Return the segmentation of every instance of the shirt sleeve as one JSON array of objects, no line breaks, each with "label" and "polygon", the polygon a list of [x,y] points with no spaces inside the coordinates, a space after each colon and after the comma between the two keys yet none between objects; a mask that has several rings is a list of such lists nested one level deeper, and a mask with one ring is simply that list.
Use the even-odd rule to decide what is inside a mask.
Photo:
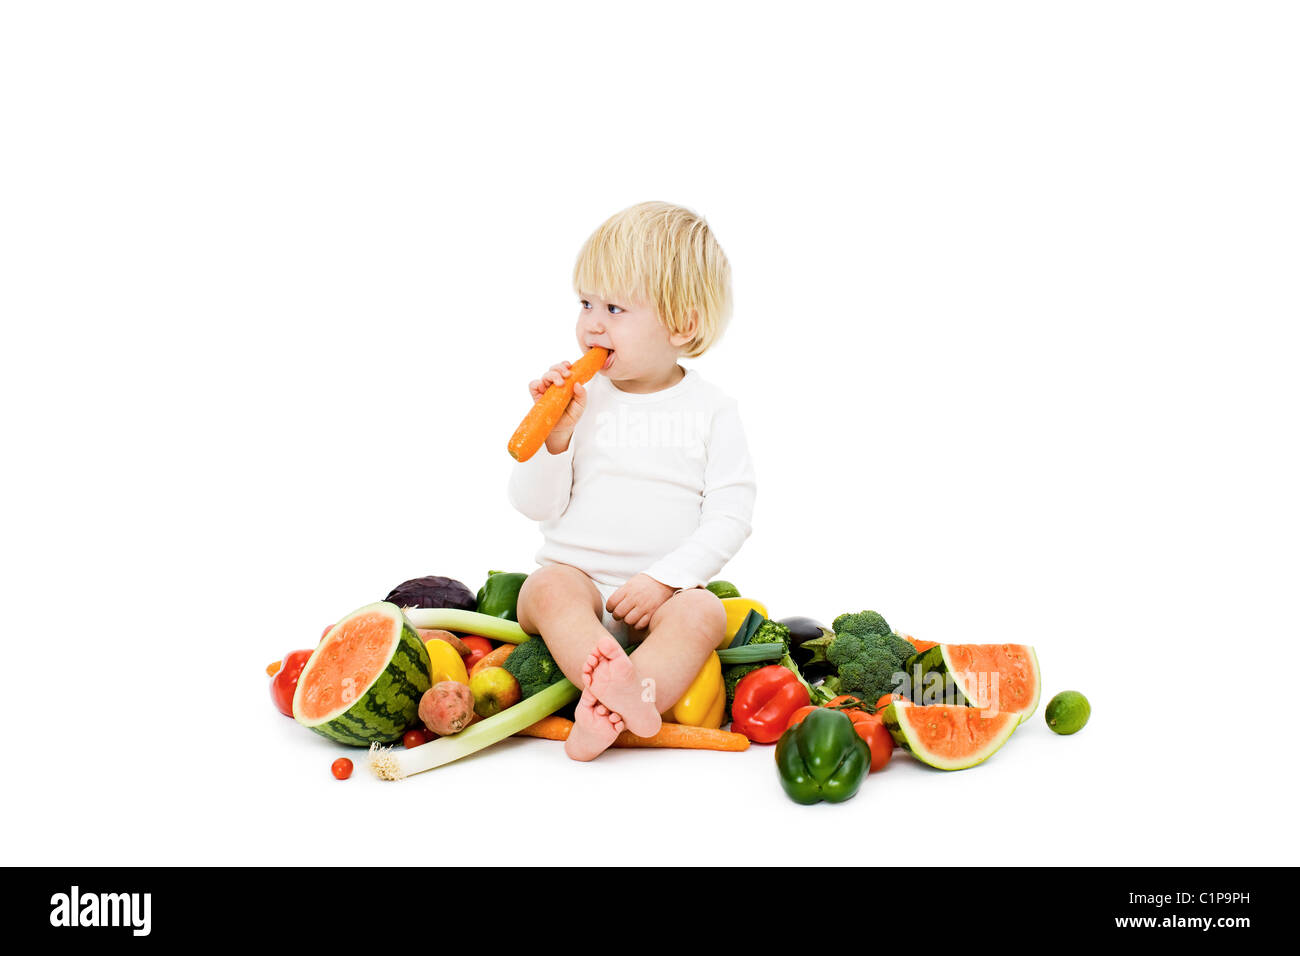
[{"label": "shirt sleeve", "polygon": [[552,520],[562,515],[569,505],[573,480],[573,458],[575,441],[571,436],[567,450],[558,455],[552,455],[544,444],[534,455],[524,462],[517,462],[513,465],[508,486],[508,495],[511,505],[528,518],[538,521]]},{"label": "shirt sleeve", "polygon": [[664,584],[679,589],[707,585],[739,550],[752,531],[751,521],[756,494],[756,478],[737,404],[734,400],[718,411],[712,424],[708,443],[700,527],[687,540],[642,572]]}]

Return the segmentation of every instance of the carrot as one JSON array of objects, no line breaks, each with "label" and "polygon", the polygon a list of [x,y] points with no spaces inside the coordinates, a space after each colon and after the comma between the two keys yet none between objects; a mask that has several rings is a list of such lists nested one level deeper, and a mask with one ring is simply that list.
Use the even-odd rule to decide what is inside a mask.
[{"label": "carrot", "polygon": [[569,367],[570,374],[560,385],[552,384],[528,412],[510,440],[508,447],[510,455],[520,462],[527,461],[539,450],[561,418],[573,395],[573,383],[577,381],[586,384],[601,368],[608,357],[608,351],[600,347],[593,347]]},{"label": "carrot", "polygon": [[573,725],[572,721],[557,716],[547,716],[534,724],[516,733],[516,736],[527,736],[560,741],[566,740]]},{"label": "carrot", "polygon": [[[664,722],[660,731],[651,737],[642,738],[625,731],[619,734],[612,746],[621,748],[660,748],[693,749],[738,752],[748,748],[749,740],[742,734],[719,730]],[[553,740],[566,740],[573,726],[571,721],[560,717],[550,716],[517,733],[518,736],[529,736]]]}]

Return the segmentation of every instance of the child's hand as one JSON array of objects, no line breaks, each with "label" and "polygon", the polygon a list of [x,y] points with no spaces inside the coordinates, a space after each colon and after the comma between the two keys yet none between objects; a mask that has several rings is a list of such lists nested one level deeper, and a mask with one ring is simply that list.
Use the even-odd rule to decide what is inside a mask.
[{"label": "child's hand", "polygon": [[610,595],[606,607],[615,619],[623,621],[630,629],[642,629],[648,625],[654,613],[672,596],[676,589],[660,582],[643,573],[633,577]]},{"label": "child's hand", "polygon": [[[575,380],[573,384],[573,395],[559,421],[546,440],[547,449],[552,454],[561,454],[567,449],[570,438],[585,408],[587,394],[584,385]],[[552,366],[540,379],[530,382],[529,387],[530,394],[535,404],[553,384],[562,384],[570,375],[570,362],[564,361]]]}]

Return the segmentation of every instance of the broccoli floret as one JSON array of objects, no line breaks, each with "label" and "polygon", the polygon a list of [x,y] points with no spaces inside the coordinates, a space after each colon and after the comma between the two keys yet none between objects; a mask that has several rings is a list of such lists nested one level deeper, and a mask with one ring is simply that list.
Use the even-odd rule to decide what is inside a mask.
[{"label": "broccoli floret", "polygon": [[833,622],[832,629],[837,635],[842,633],[890,635],[891,629],[883,617],[877,612],[868,610],[855,613],[847,613],[839,615]]},{"label": "broccoli floret", "polygon": [[563,678],[563,674],[543,641],[540,637],[533,637],[517,646],[509,655],[503,665],[519,682],[522,700],[530,697]]},{"label": "broccoli floret", "polygon": [[753,644],[781,643],[785,645],[788,651],[790,644],[790,629],[786,625],[770,620],[764,620],[751,638],[748,643]]},{"label": "broccoli floret", "polygon": [[828,683],[834,682],[833,689],[838,693],[859,695],[867,703],[874,703],[881,695],[895,691],[895,673],[906,671],[906,663],[915,651],[911,644],[894,634],[860,633],[845,631],[836,635],[826,652],[827,659],[837,670],[838,679],[828,679]]}]

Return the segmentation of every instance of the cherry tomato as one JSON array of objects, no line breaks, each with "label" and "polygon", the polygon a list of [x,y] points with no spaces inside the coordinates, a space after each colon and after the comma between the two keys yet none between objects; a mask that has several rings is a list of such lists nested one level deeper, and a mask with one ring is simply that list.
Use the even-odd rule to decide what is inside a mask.
[{"label": "cherry tomato", "polygon": [[471,650],[469,656],[464,659],[467,671],[471,670],[473,665],[493,650],[493,645],[487,638],[471,635],[462,637],[461,641]]},{"label": "cherry tomato", "polygon": [[339,758],[331,764],[331,772],[336,779],[342,780],[347,779],[351,776],[353,769],[353,762],[348,758]]},{"label": "cherry tomato", "polygon": [[407,731],[403,737],[403,746],[408,749],[420,746],[428,742],[430,738],[426,731],[417,728]]},{"label": "cherry tomato", "polygon": [[884,768],[890,760],[895,744],[892,737],[881,721],[873,716],[869,722],[855,723],[855,729],[868,745],[871,752],[870,772],[874,773]]},{"label": "cherry tomato", "polygon": [[808,705],[799,708],[792,713],[786,729],[801,723],[807,714],[819,709],[816,705]]}]

